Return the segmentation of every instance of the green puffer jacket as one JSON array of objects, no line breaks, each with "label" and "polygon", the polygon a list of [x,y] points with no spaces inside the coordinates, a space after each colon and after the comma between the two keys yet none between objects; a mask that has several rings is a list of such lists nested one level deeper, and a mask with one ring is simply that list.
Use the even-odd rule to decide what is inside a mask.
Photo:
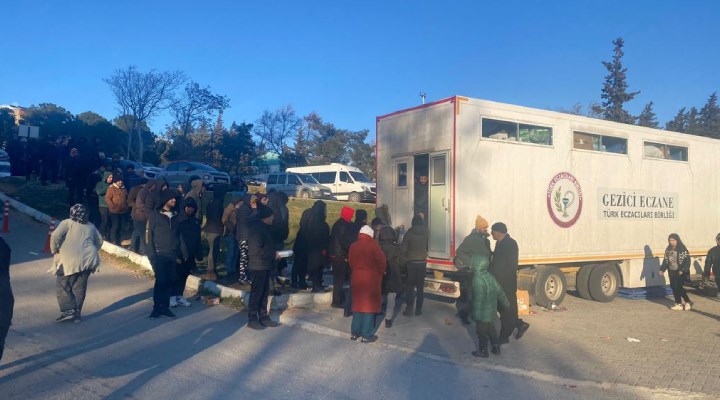
[{"label": "green puffer jacket", "polygon": [[108,207],[105,199],[105,195],[110,185],[110,184],[106,183],[108,177],[112,175],[110,171],[105,171],[102,176],[102,180],[98,182],[95,187],[95,191],[98,196],[99,207]]},{"label": "green puffer jacket", "polygon": [[473,300],[472,316],[475,321],[489,323],[495,321],[498,308],[498,302],[506,309],[509,305],[508,299],[499,284],[495,279],[488,271],[490,263],[489,257],[485,256],[473,256],[471,260],[471,266],[473,273],[472,287],[473,289]]}]

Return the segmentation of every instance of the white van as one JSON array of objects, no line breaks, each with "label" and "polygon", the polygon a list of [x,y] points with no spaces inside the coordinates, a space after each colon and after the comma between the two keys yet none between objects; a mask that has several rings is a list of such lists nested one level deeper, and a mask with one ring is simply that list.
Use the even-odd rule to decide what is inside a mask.
[{"label": "white van", "polygon": [[321,184],[330,188],[334,196],[339,200],[348,200],[354,202],[374,202],[376,197],[376,184],[359,169],[355,167],[336,163],[326,165],[287,168],[287,172],[302,173],[311,175]]}]

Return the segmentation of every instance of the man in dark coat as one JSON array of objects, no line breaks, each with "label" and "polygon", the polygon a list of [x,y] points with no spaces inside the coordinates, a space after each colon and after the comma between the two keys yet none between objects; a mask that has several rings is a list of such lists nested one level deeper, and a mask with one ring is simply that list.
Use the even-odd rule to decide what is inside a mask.
[{"label": "man in dark coat", "polygon": [[429,233],[427,226],[420,215],[415,215],[412,220],[411,227],[404,236],[402,244],[402,256],[405,261],[407,271],[406,300],[406,308],[402,315],[409,316],[415,315],[418,316],[422,314],[422,309],[424,297],[424,283],[426,272],[426,265]]},{"label": "man in dark coat", "polygon": [[71,148],[69,155],[64,161],[64,176],[67,188],[68,188],[68,204],[71,206],[83,202],[83,196],[85,180],[84,167],[77,148]]},{"label": "man in dark coat", "polygon": [[270,227],[273,221],[273,212],[267,207],[260,205],[256,208],[256,217],[250,222],[248,240],[249,270],[252,275],[252,281],[248,309],[248,327],[257,330],[280,325],[269,318],[267,310],[269,290],[270,273],[273,268],[274,262],[280,258],[276,251]]},{"label": "man in dark coat", "polygon": [[318,200],[313,205],[308,226],[307,236],[306,236],[308,260],[308,270],[313,285],[312,290],[313,293],[325,292],[326,288],[323,285],[323,272],[327,262],[327,251],[329,243],[330,234],[330,230],[326,220],[326,205],[322,200]]},{"label": "man in dark coat", "polygon": [[170,307],[180,306],[189,307],[191,304],[183,295],[189,274],[196,269],[196,261],[202,260],[201,232],[200,222],[195,216],[198,206],[193,198],[188,198],[185,202],[178,218],[180,244],[179,257],[179,262],[176,267],[176,282],[171,293],[170,303]]},{"label": "man in dark coat", "polygon": [[429,197],[428,177],[425,173],[424,175],[419,175],[415,183],[414,190],[414,211],[415,215],[421,215],[425,223],[428,219]]},{"label": "man in dark coat", "polygon": [[131,218],[133,223],[133,227],[131,239],[130,250],[143,255],[146,253],[146,243],[145,239],[146,227],[149,214],[149,211],[145,209],[145,198],[148,192],[147,188],[148,182],[148,178],[142,178],[139,185],[137,185],[130,190],[128,196],[128,205],[131,209]]},{"label": "man in dark coat", "polygon": [[294,260],[291,272],[291,288],[295,289],[304,290],[308,288],[306,280],[308,261],[308,246],[306,237],[309,231],[309,222],[311,218],[312,208],[305,209],[301,216],[298,230],[293,247]]},{"label": "man in dark coat", "polygon": [[488,229],[489,225],[487,221],[482,216],[478,215],[475,222],[475,227],[471,233],[466,237],[456,251],[454,262],[458,270],[457,277],[460,284],[460,296],[456,302],[457,312],[464,324],[471,324],[470,317],[473,305],[472,294],[472,279],[471,260],[473,256],[481,256],[490,259],[491,255]]},{"label": "man in dark coat", "polygon": [[330,236],[330,243],[328,253],[332,267],[333,283],[333,293],[331,306],[337,308],[345,308],[347,300],[343,289],[345,284],[349,282],[350,274],[350,269],[347,258],[350,245],[357,239],[357,234],[351,223],[354,211],[351,207],[343,207],[340,213],[340,217],[333,225]]},{"label": "man in dark coat", "polygon": [[[213,281],[217,279],[217,268],[221,245],[221,241],[224,231],[224,227],[222,221],[222,217],[224,210],[224,199],[227,192],[220,190],[213,191],[213,198],[206,208],[206,218],[203,230],[209,246],[208,261],[208,269],[204,279]],[[234,265],[230,266],[226,265],[226,274],[234,274]],[[185,197],[185,205],[192,199],[197,208],[197,201],[192,197]]]},{"label": "man in dark coat", "polygon": [[0,238],[0,360],[2,359],[6,337],[9,331],[13,315],[14,299],[10,282],[9,270],[11,259],[11,250],[3,238]]},{"label": "man in dark coat", "polygon": [[[285,242],[289,235],[289,210],[287,206],[288,198],[284,192],[273,191],[268,194],[268,207],[273,211],[273,222],[271,226],[271,231],[275,245],[276,251],[280,251],[284,250]],[[275,288],[275,284],[278,276],[282,274],[283,270],[287,268],[287,263],[285,259],[280,259],[276,264],[276,268],[272,271],[270,291],[273,295],[281,295]]]},{"label": "man in dark coat", "polygon": [[500,343],[508,343],[510,335],[517,329],[515,336],[516,339],[520,339],[528,329],[530,325],[522,320],[518,318],[517,299],[517,276],[519,253],[517,242],[508,234],[506,225],[501,222],[497,222],[491,228],[491,234],[496,244],[489,271],[498,282],[504,291],[509,303],[509,307],[500,309],[501,318]]},{"label": "man in dark coat", "polygon": [[718,289],[717,297],[720,297],[720,233],[716,237],[717,246],[712,247],[708,252],[706,258],[703,274],[703,278],[702,282],[703,286],[707,286],[709,279],[711,270],[714,275],[716,284],[716,286]]},{"label": "man in dark coat", "polygon": [[168,189],[160,193],[160,200],[162,204],[160,209],[153,210],[149,217],[147,235],[148,242],[147,246],[148,256],[155,275],[155,282],[153,295],[154,305],[150,318],[155,319],[161,316],[169,318],[177,318],[169,309],[170,298],[176,279],[176,265],[179,258],[179,246],[180,242],[178,216],[173,210],[176,204],[175,192]]}]

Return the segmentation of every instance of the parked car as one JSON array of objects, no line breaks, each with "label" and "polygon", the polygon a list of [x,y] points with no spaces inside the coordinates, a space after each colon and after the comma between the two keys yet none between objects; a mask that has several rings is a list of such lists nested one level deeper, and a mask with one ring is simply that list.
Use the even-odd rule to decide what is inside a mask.
[{"label": "parked car", "polygon": [[154,178],[160,173],[163,171],[162,168],[156,166],[150,163],[144,162],[140,162],[139,164],[141,165],[144,171],[144,175],[148,178]]},{"label": "parked car", "polygon": [[113,168],[120,169],[124,174],[128,166],[132,165],[134,169],[136,175],[140,176],[144,176],[144,169],[140,163],[134,161],[122,159],[116,162],[118,163],[114,164],[111,158],[107,158],[105,162],[113,164]]},{"label": "parked car", "polygon": [[267,175],[258,175],[254,176],[248,176],[244,178],[246,185],[253,186],[260,186],[264,187],[266,184],[267,179]]},{"label": "parked car", "polygon": [[285,192],[288,196],[293,197],[320,199],[334,199],[331,192],[330,188],[319,184],[317,180],[310,175],[297,173],[274,173],[268,175],[266,186],[266,191],[275,190]]},{"label": "parked car", "polygon": [[189,161],[175,161],[168,164],[163,171],[155,177],[162,178],[167,180],[171,187],[176,187],[179,183],[188,184],[193,176],[196,176],[203,180],[205,185],[208,190],[222,189],[227,190],[231,190],[230,178],[227,173],[218,171],[212,167],[201,163]]}]

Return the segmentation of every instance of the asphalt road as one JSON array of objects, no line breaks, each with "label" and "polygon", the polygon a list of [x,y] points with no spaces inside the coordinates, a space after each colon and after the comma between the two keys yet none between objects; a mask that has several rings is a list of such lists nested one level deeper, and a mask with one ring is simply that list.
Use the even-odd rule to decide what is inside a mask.
[{"label": "asphalt road", "polygon": [[[258,332],[246,328],[244,314],[223,306],[209,307],[194,301],[192,307],[177,310],[177,320],[150,320],[152,280],[136,273],[104,263],[99,273],[91,276],[82,324],[53,322],[59,313],[55,297],[54,277],[46,272],[50,262],[47,256],[40,254],[48,229],[13,213],[10,233],[3,236],[13,249],[12,283],[16,299],[14,324],[10,330],[3,359],[0,363],[0,399],[210,399],[239,398],[280,399],[559,399],[692,398],[686,392],[663,392],[642,388],[602,388],[594,382],[570,384],[558,377],[518,373],[519,369],[486,368],[483,363],[458,362],[442,354],[443,332],[427,331],[417,348],[383,343],[366,344],[350,341],[342,330],[311,323],[314,313],[294,311],[275,317],[285,322],[283,326]],[[431,354],[421,348],[436,349]]]}]

